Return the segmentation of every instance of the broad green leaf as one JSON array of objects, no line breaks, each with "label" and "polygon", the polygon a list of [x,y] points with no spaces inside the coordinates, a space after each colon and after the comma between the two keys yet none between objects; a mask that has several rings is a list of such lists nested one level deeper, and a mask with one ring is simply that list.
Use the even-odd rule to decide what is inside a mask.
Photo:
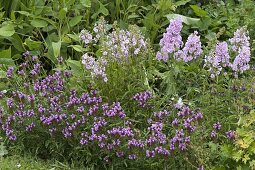
[{"label": "broad green leaf", "polygon": [[109,15],[109,12],[107,8],[99,1],[98,1],[100,5],[100,7],[98,11],[98,13],[101,13],[106,16]]},{"label": "broad green leaf", "polygon": [[35,19],[31,21],[31,25],[37,28],[42,28],[48,26],[48,23],[46,21],[38,19]]},{"label": "broad green leaf", "polygon": [[5,146],[4,147],[4,143],[1,143],[0,148],[0,157],[4,156],[4,155],[8,154],[8,152]]},{"label": "broad green leaf", "polygon": [[6,72],[2,70],[0,70],[0,80],[2,78],[6,78]]},{"label": "broad green leaf", "polygon": [[87,49],[82,47],[83,46],[77,45],[70,45],[67,47],[72,47],[75,51],[82,52],[87,51]]},{"label": "broad green leaf", "polygon": [[80,39],[78,35],[74,34],[67,34],[67,36],[76,41],[79,41]]},{"label": "broad green leaf", "polygon": [[15,11],[18,13],[22,15],[28,16],[32,16],[33,15],[26,11]]},{"label": "broad green leaf", "polygon": [[91,0],[80,0],[80,3],[85,7],[90,8],[91,6]]},{"label": "broad green leaf", "polygon": [[74,27],[76,25],[80,22],[81,22],[82,16],[76,16],[72,18],[69,22],[70,27]]},{"label": "broad green leaf", "polygon": [[4,36],[9,37],[13,35],[15,33],[14,26],[12,23],[8,23],[3,25],[2,26],[0,29],[0,36]]},{"label": "broad green leaf", "polygon": [[183,22],[188,25],[193,25],[197,24],[200,20],[199,18],[195,18],[187,17],[182,15],[176,14],[169,14],[165,16],[169,19],[169,20],[174,19],[178,17],[181,17],[182,21]]},{"label": "broad green leaf", "polygon": [[9,58],[10,60],[11,56],[11,47],[9,47],[9,49],[4,50],[0,51],[0,58]]},{"label": "broad green leaf", "polygon": [[15,64],[13,60],[9,58],[0,58],[0,64],[3,64],[9,66],[15,66]]},{"label": "broad green leaf", "polygon": [[66,17],[67,9],[68,8],[62,8],[59,12],[58,18],[61,20],[62,20]]},{"label": "broad green leaf", "polygon": [[36,50],[40,49],[40,48],[42,44],[42,42],[38,41],[31,40],[30,37],[26,39],[24,44],[28,46],[30,50]]},{"label": "broad green leaf", "polygon": [[175,6],[178,7],[186,4],[192,0],[180,0],[176,2],[175,1]]},{"label": "broad green leaf", "polygon": [[12,34],[12,37],[8,37],[8,38],[12,43],[12,44],[18,51],[23,52],[25,51],[25,49],[23,45],[22,39],[20,37],[16,32],[13,36]]},{"label": "broad green leaf", "polygon": [[200,17],[206,17],[207,16],[207,12],[200,7],[196,5],[191,5],[191,7],[196,15]]},{"label": "broad green leaf", "polygon": [[68,66],[71,67],[71,71],[72,70],[74,75],[78,76],[82,74],[82,66],[80,61],[78,61],[69,59],[67,60],[66,61]]},{"label": "broad green leaf", "polygon": [[54,55],[54,57],[57,57],[55,58],[59,57],[60,53],[61,43],[61,41],[57,41],[59,42],[52,42],[52,46]]}]

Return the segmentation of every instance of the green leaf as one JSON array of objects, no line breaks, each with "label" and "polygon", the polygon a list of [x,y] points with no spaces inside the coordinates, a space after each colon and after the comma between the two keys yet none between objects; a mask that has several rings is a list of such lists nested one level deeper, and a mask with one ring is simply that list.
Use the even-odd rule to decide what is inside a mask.
[{"label": "green leaf", "polygon": [[59,57],[60,53],[61,43],[61,41],[57,41],[59,42],[52,42],[52,46],[54,55],[56,58]]},{"label": "green leaf", "polygon": [[37,19],[35,19],[31,21],[31,25],[37,28],[42,28],[48,26],[48,22],[47,22],[43,20]]},{"label": "green leaf", "polygon": [[200,17],[207,17],[207,12],[200,7],[196,5],[191,5],[191,7],[196,15]]},{"label": "green leaf", "polygon": [[42,44],[42,42],[38,41],[31,40],[30,37],[25,40],[25,45],[27,45],[28,46],[30,50],[36,50],[40,49],[40,48]]},{"label": "green leaf", "polygon": [[3,25],[2,26],[0,29],[0,36],[10,37],[11,36],[15,33],[14,26],[12,23],[8,23]]},{"label": "green leaf", "polygon": [[106,16],[109,15],[109,12],[107,8],[99,1],[98,1],[100,5],[100,7],[98,11],[98,13],[101,13]]},{"label": "green leaf", "polygon": [[83,46],[77,45],[70,45],[67,47],[71,47],[76,51],[80,52],[89,51],[87,49],[82,47]]},{"label": "green leaf", "polygon": [[81,22],[82,16],[76,16],[72,18],[69,22],[70,27],[74,27],[76,25],[80,22]]},{"label": "green leaf", "polygon": [[15,34],[8,38],[12,43],[12,44],[18,51],[23,52],[25,51],[25,49],[23,45],[22,39],[20,37],[16,32]]},{"label": "green leaf", "polygon": [[2,78],[6,78],[6,72],[2,70],[0,70],[0,80]]},{"label": "green leaf", "polygon": [[175,1],[175,6],[178,7],[184,5],[192,0],[181,0],[176,2]]},{"label": "green leaf", "polygon": [[199,18],[195,18],[187,17],[182,15],[176,14],[169,14],[165,16],[169,19],[168,20],[174,19],[178,17],[181,17],[182,21],[183,22],[188,25],[195,25],[201,20]]},{"label": "green leaf", "polygon": [[91,6],[91,0],[80,0],[80,3],[85,7],[90,8]]},{"label": "green leaf", "polygon": [[10,49],[0,51],[0,58],[9,58],[10,60],[11,56],[11,47],[8,48]]},{"label": "green leaf", "polygon": [[9,58],[0,58],[0,64],[3,64],[9,66],[15,66],[15,64],[13,60]]},{"label": "green leaf", "polygon": [[62,8],[59,12],[58,18],[61,20],[62,20],[66,17],[67,9],[68,8]]},{"label": "green leaf", "polygon": [[75,41],[79,41],[80,39],[78,35],[74,34],[68,34],[66,35]]},{"label": "green leaf", "polygon": [[4,143],[1,143],[0,148],[0,157],[4,156],[4,155],[8,154],[8,152],[5,146],[4,147]]},{"label": "green leaf", "polygon": [[82,74],[82,66],[80,62],[81,61],[78,61],[69,59],[67,60],[66,61],[68,66],[71,67],[71,71],[72,70],[74,75],[78,76]]},{"label": "green leaf", "polygon": [[33,15],[26,11],[14,11],[22,15],[28,16],[32,16]]}]

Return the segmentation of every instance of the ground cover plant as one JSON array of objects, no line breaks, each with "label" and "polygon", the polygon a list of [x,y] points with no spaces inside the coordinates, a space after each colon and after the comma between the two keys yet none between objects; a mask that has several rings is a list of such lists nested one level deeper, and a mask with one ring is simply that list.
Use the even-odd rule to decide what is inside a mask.
[{"label": "ground cover plant", "polygon": [[[95,0],[43,1],[3,1],[0,18],[1,22],[0,37],[0,169],[163,169],[255,169],[254,150],[255,76],[252,19],[254,2],[248,0],[244,2],[229,1],[209,2],[198,2],[194,0],[170,1],[118,1]],[[241,15],[235,11],[244,11]],[[14,163],[8,167],[9,161]],[[22,161],[21,156],[26,156]],[[29,160],[33,160],[29,166]]]}]

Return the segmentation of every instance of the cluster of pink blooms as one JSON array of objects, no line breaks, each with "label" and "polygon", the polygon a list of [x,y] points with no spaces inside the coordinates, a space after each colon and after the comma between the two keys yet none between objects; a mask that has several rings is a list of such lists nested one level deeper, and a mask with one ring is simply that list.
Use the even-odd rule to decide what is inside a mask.
[{"label": "cluster of pink blooms", "polygon": [[[244,29],[246,28],[241,28],[236,31],[233,38],[229,39],[229,45],[228,43],[224,41],[222,42],[218,42],[215,47],[215,50],[211,52],[209,56],[205,56],[205,66],[209,67],[209,71],[211,72],[211,77],[213,78],[218,75],[223,71],[226,73],[226,68],[231,68],[234,72],[236,76],[238,72],[239,73],[242,73],[250,68],[249,62],[251,56],[249,39],[248,32]],[[232,54],[236,56],[233,61],[232,63],[231,60],[230,54]]]},{"label": "cluster of pink blooms", "polygon": [[85,53],[82,57],[82,63],[84,66],[86,70],[90,71],[92,78],[98,77],[96,78],[102,78],[104,82],[107,82],[108,80],[107,76],[105,72],[106,70],[107,60],[104,58],[100,58],[97,60],[92,56],[87,53]]},{"label": "cluster of pink blooms", "polygon": [[158,51],[156,57],[158,60],[162,60],[166,62],[171,54],[175,59],[179,61],[181,60],[185,62],[189,62],[198,57],[203,53],[202,48],[200,40],[200,36],[199,36],[197,31],[193,32],[195,33],[190,34],[185,44],[183,43],[181,34],[182,26],[182,22],[181,18],[177,18],[173,20],[171,20],[170,24],[166,30],[166,33],[163,34],[163,38],[160,41],[160,51]]}]

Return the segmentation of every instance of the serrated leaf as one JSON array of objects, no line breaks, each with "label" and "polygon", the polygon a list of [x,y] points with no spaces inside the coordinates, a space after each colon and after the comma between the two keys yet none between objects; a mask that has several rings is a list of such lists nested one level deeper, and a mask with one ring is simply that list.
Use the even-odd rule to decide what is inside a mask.
[{"label": "serrated leaf", "polygon": [[12,23],[8,23],[3,25],[2,26],[0,29],[0,36],[10,37],[11,36],[15,33],[14,26]]}]

